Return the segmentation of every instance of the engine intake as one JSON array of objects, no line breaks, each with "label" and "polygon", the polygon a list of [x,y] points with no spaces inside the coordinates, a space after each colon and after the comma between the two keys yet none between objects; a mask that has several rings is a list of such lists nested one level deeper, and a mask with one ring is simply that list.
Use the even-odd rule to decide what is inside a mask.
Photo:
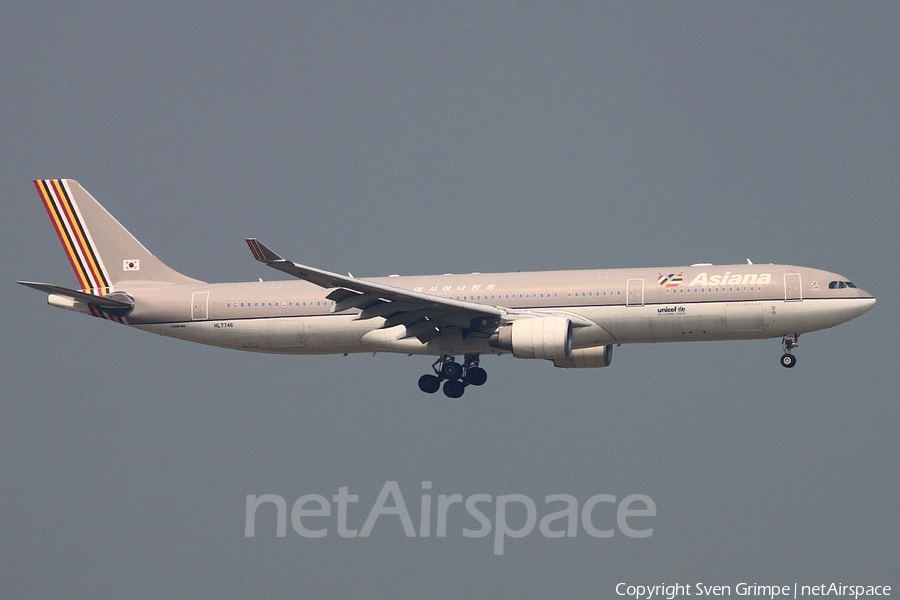
[{"label": "engine intake", "polygon": [[572,354],[572,337],[573,327],[571,321],[564,317],[549,316],[523,319],[517,320],[498,329],[491,337],[489,342],[491,346],[512,352],[516,358],[564,359]]}]

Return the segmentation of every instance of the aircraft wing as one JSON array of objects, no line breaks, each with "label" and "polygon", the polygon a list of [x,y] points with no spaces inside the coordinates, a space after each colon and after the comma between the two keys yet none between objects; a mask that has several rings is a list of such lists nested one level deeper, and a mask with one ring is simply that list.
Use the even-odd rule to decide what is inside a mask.
[{"label": "aircraft wing", "polygon": [[388,328],[403,324],[406,328],[405,338],[415,337],[424,343],[440,334],[439,327],[452,325],[487,334],[494,330],[510,311],[499,307],[452,299],[343,275],[292,262],[285,259],[254,238],[247,238],[247,243],[256,260],[281,271],[327,289],[335,288],[326,298],[335,302],[334,313],[354,308],[360,310],[357,320],[384,316],[386,320],[382,328]]}]

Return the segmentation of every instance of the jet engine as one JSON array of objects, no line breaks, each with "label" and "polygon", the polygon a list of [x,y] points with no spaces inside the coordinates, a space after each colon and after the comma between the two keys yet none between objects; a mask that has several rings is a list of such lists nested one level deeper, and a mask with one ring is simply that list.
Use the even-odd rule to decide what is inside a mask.
[{"label": "jet engine", "polygon": [[516,358],[564,359],[572,354],[572,343],[573,327],[571,321],[565,317],[549,316],[520,319],[499,328],[491,337],[489,342],[491,346],[512,352]]},{"label": "jet engine", "polygon": [[577,349],[573,350],[570,356],[563,358],[553,358],[553,365],[560,368],[597,368],[606,367],[611,364],[613,348],[611,344],[603,346],[599,346]]}]

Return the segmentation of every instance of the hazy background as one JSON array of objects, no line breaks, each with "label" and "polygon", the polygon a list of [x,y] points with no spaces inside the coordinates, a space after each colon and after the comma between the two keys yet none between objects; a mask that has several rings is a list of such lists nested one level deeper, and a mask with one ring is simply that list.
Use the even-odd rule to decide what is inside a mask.
[{"label": "hazy background", "polygon": [[[12,2],[0,2],[0,226],[3,347],[0,425],[0,598],[192,597],[613,597],[616,582],[632,583],[899,584],[897,271],[900,57],[900,3],[734,3],[416,3]],[[13,283],[25,278],[71,286],[76,283],[31,182],[32,178],[75,177],[161,259],[207,282],[281,277],[253,260],[242,239],[253,235],[295,260],[360,276],[372,275],[743,262],[793,263],[838,271],[877,296],[879,305],[859,321],[802,337],[797,369],[779,367],[780,341],[620,347],[609,370],[569,371],[507,357],[485,359],[489,383],[455,401],[419,393],[415,380],[429,369],[430,358],[397,356],[280,357],[237,353],[162,338],[46,306],[43,296]],[[544,539],[537,530],[494,557],[492,538],[464,539],[460,529],[477,525],[457,510],[446,539],[405,538],[396,517],[382,517],[368,539],[341,539],[331,526],[325,539],[275,538],[273,515],[261,510],[255,538],[244,538],[245,495],[280,494],[290,503],[308,492],[332,497],[342,485],[360,496],[349,525],[359,529],[385,481],[398,480],[416,526],[422,480],[433,481],[432,494],[527,494],[539,503],[549,494],[648,494],[658,505],[651,539],[611,538]]]}]

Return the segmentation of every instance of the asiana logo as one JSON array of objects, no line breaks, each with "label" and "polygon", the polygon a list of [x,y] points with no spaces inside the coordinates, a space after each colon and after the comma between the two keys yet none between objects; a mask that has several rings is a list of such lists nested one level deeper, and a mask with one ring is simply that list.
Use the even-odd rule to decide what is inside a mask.
[{"label": "asiana logo", "polygon": [[732,274],[729,270],[722,274],[716,274],[710,275],[705,272],[699,273],[688,285],[688,287],[699,286],[732,285],[763,284],[767,284],[771,283],[771,274],[767,273],[760,273]]},{"label": "asiana logo", "polygon": [[661,274],[663,273],[658,274],[658,284],[663,287],[670,287],[675,288],[679,286],[683,281],[684,277],[683,272],[677,273],[678,274],[672,273],[667,275]]}]

